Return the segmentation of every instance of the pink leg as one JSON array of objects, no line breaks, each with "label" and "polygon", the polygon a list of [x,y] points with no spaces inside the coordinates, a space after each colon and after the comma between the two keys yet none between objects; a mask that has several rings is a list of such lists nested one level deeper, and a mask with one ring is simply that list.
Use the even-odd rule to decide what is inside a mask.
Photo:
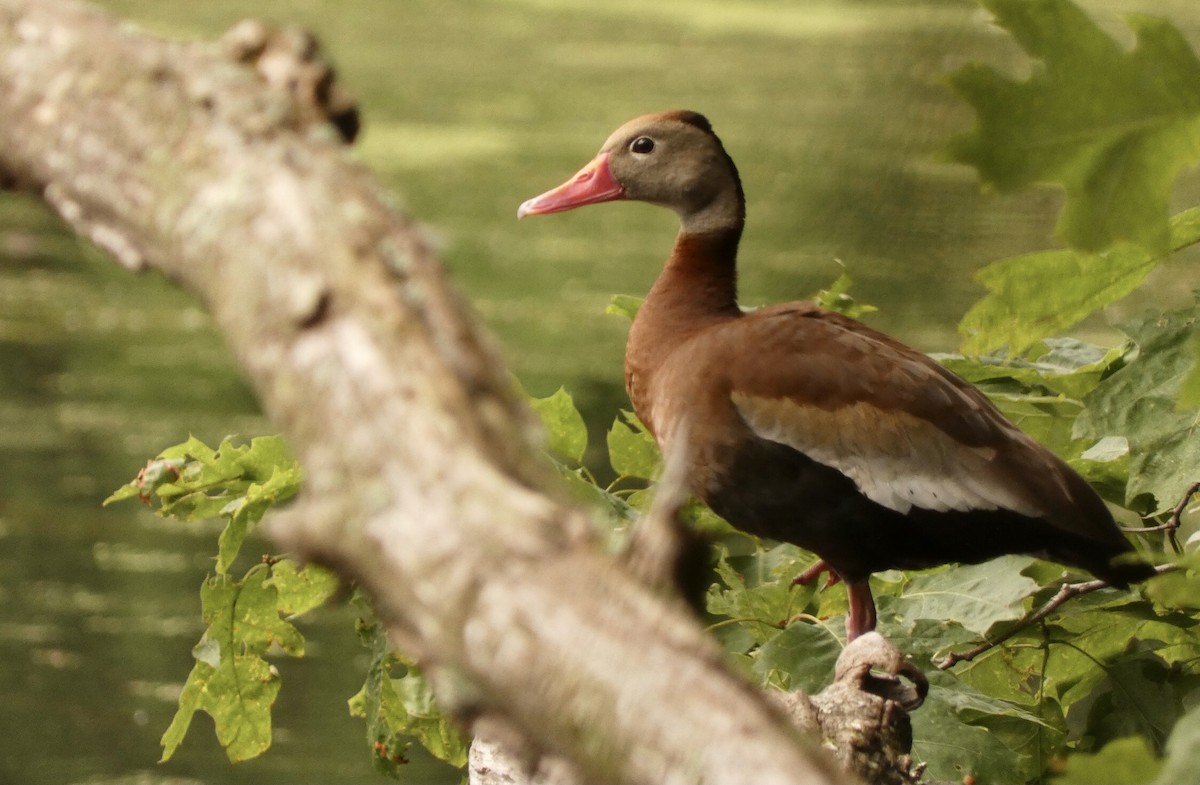
[{"label": "pink leg", "polygon": [[874,630],[876,625],[877,617],[872,595],[869,584],[869,579],[847,581],[847,587],[849,603],[849,613],[846,621],[847,637],[850,642],[863,634]]},{"label": "pink leg", "polygon": [[818,578],[824,573],[828,573],[828,578],[824,588],[826,589],[838,583],[841,579],[840,575],[822,560],[818,560],[817,562],[794,578],[793,585],[808,585]]}]

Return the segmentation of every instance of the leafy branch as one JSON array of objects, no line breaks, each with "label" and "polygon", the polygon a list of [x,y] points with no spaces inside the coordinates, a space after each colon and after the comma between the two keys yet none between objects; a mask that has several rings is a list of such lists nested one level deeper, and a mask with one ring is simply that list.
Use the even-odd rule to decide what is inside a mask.
[{"label": "leafy branch", "polygon": [[1177,533],[1182,523],[1182,518],[1192,499],[1200,490],[1200,482],[1197,482],[1188,487],[1181,499],[1171,511],[1166,521],[1156,526],[1140,527],[1127,527],[1122,530],[1128,533],[1148,533],[1165,532],[1174,554],[1182,554],[1183,550],[1178,542]]},{"label": "leafy branch", "polygon": [[269,557],[249,568],[240,581],[229,574],[248,533],[256,527],[267,509],[296,495],[301,481],[301,470],[279,437],[257,437],[247,445],[237,445],[227,438],[214,450],[194,437],[165,450],[132,480],[105,500],[105,505],[132,497],[157,506],[157,515],[189,521],[218,516],[226,521],[220,536],[214,572],[201,585],[202,618],[208,627],[192,651],[195,663],[184,685],[176,715],[162,737],[163,761],[172,757],[184,739],[196,711],[205,711],[214,719],[218,739],[233,762],[258,756],[271,745],[271,709],[280,688],[279,672],[266,658],[276,652],[297,658],[304,655],[304,638],[291,621],[326,602],[338,590],[338,580],[329,572],[312,564],[300,568],[290,560]]},{"label": "leafy branch", "polygon": [[[1069,247],[994,262],[977,274],[988,293],[960,323],[965,358],[955,358],[1017,422],[1066,458],[1113,501],[1145,517],[1164,515],[1162,524],[1132,528],[1147,547],[1165,542],[1177,559],[1182,552],[1176,537],[1196,489],[1200,457],[1195,408],[1200,402],[1200,309],[1195,305],[1166,313],[1150,313],[1122,326],[1128,345],[1087,367],[1081,364],[1066,374],[1039,367],[1053,336],[1137,290],[1154,268],[1200,241],[1200,207],[1169,217],[1167,207],[1176,176],[1200,158],[1200,62],[1178,31],[1165,21],[1137,15],[1128,19],[1138,43],[1124,50],[1076,6],[1065,0],[980,0],[1034,61],[1030,78],[1017,82],[977,63],[953,75],[951,83],[978,113],[978,127],[953,142],[951,156],[976,168],[985,183],[1003,191],[1040,183],[1059,184],[1067,195],[1057,232]],[[1138,760],[1137,782],[1159,766],[1153,752],[1184,708],[1170,678],[1153,687],[1133,674],[1147,668],[1181,675],[1196,673],[1196,578],[1190,556],[1163,566],[1138,600],[1113,594],[1098,580],[1062,584],[1049,598],[968,651],[945,645],[934,661],[964,681],[1025,702],[1025,692],[1002,683],[1041,673],[1029,702],[1055,726],[1064,727],[1067,710],[1086,718],[1093,745],[1111,741],[1100,754],[1072,754],[1067,767],[1079,783],[1089,770],[1112,775],[1114,761]],[[1106,683],[1131,713],[1123,721],[1150,744],[1098,730]],[[1070,640],[1069,651],[1051,654],[1050,642]],[[1054,615],[1071,600],[1071,613]],[[1181,718],[1175,735],[1189,732]],[[1168,763],[1179,767],[1179,747]]]},{"label": "leafy branch", "polygon": [[[968,662],[998,646],[1052,613],[1072,598],[1082,596],[1112,586],[1107,581],[1096,579],[1087,581],[1063,584],[1052,598],[1036,609],[1025,615],[1003,633],[990,639],[967,651],[950,653],[935,663],[940,670],[948,670],[960,662]],[[1156,570],[1160,575],[1178,569],[1175,564],[1158,565]]]},{"label": "leafy branch", "polygon": [[[195,712],[204,711],[213,718],[218,740],[233,763],[260,755],[271,745],[271,710],[281,686],[279,671],[268,659],[275,654],[304,657],[305,639],[292,622],[326,603],[341,587],[336,575],[312,563],[301,567],[286,557],[264,557],[237,580],[229,573],[247,536],[258,526],[265,512],[297,494],[303,474],[280,437],[257,437],[242,446],[227,437],[215,450],[194,437],[165,450],[133,479],[106,499],[105,504],[132,498],[156,505],[157,515],[190,521],[220,516],[226,523],[219,537],[215,570],[200,587],[202,616],[207,628],[193,650],[195,664],[184,685],[177,712],[162,737],[163,761],[171,759],[189,730]],[[364,596],[355,595],[362,613],[357,632],[373,656],[363,689],[349,701],[350,712],[367,720],[367,732],[377,766],[396,776],[414,739],[435,755],[458,767],[466,763],[466,743],[445,714],[434,705],[430,688],[416,668],[391,650],[385,631]]]},{"label": "leafy branch", "polygon": [[1081,9],[1067,0],[980,0],[1036,63],[1032,75],[1023,82],[1014,81],[981,64],[970,65],[951,76],[951,85],[974,107],[979,119],[977,128],[953,141],[951,155],[977,169],[987,184],[1008,191],[1038,183],[1057,182],[1066,191],[1067,200],[1058,225],[1059,236],[1071,247],[1099,253],[1125,242],[1162,255],[1171,245],[1168,212],[1170,189],[1179,172],[1200,160],[1200,61],[1177,29],[1165,20],[1140,15],[1127,17],[1138,42],[1127,52]]}]

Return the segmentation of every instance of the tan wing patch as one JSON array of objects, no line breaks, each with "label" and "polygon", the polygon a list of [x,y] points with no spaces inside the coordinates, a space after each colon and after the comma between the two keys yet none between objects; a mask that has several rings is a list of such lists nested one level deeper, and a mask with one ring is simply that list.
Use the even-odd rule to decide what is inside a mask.
[{"label": "tan wing patch", "polygon": [[1007,509],[1039,518],[1045,513],[994,464],[995,449],[963,445],[927,421],[898,410],[883,410],[862,401],[830,410],[802,404],[790,398],[764,398],[735,392],[731,398],[744,420],[760,437],[787,445],[851,478],[864,495],[881,505],[904,514],[914,507],[939,511]]}]

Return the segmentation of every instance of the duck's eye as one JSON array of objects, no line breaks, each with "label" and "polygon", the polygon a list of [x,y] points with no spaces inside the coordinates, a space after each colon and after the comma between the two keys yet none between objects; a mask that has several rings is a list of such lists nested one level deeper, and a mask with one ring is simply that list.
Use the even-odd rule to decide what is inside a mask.
[{"label": "duck's eye", "polygon": [[655,146],[654,140],[646,136],[642,136],[635,139],[630,145],[630,149],[633,153],[642,154],[646,154],[650,153],[654,150]]}]

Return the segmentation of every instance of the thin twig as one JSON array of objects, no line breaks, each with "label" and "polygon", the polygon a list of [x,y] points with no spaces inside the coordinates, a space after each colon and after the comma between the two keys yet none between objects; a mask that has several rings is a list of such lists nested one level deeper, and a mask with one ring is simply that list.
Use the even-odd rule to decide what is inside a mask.
[{"label": "thin twig", "polygon": [[1122,532],[1130,534],[1139,533],[1150,533],[1167,531],[1177,527],[1177,525],[1169,521],[1155,526],[1137,527],[1120,527]]},{"label": "thin twig", "polygon": [[[1109,582],[1099,579],[1088,581],[1064,584],[1052,598],[1040,607],[1028,613],[1002,634],[991,641],[986,641],[965,652],[952,652],[936,664],[940,670],[947,670],[960,662],[972,660],[981,654],[994,648],[1036,622],[1044,618],[1073,597],[1085,595],[1110,586]],[[1166,564],[1155,567],[1156,574],[1162,574],[1178,569],[1177,565]]]},{"label": "thin twig", "polygon": [[[1072,597],[1084,595],[1109,586],[1108,582],[1098,579],[1063,585],[1049,601],[1024,616],[997,638],[984,642],[965,652],[952,652],[936,664],[939,669],[947,670],[960,662],[970,661],[981,654],[994,648],[1036,622],[1044,618]],[[1122,530],[1129,533],[1145,533],[1165,531],[1175,552],[1182,553],[1176,538],[1176,532],[1180,526],[1182,517],[1193,497],[1200,492],[1200,482],[1195,482],[1187,489],[1165,523],[1152,527],[1126,528]],[[1177,569],[1176,565],[1168,564],[1154,568],[1159,575]]]},{"label": "thin twig", "polygon": [[1167,521],[1156,526],[1148,527],[1138,527],[1122,528],[1125,533],[1151,533],[1164,531],[1168,533],[1168,539],[1175,553],[1178,554],[1182,552],[1177,540],[1176,532],[1181,525],[1182,516],[1186,511],[1188,505],[1194,496],[1200,492],[1200,482],[1194,482],[1185,492],[1173,510]]},{"label": "thin twig", "polygon": [[1168,535],[1169,540],[1176,554],[1183,553],[1177,541],[1177,531],[1181,523],[1181,519],[1189,502],[1200,490],[1200,481],[1194,483],[1188,488],[1183,497],[1173,510],[1169,521],[1172,525]]}]

